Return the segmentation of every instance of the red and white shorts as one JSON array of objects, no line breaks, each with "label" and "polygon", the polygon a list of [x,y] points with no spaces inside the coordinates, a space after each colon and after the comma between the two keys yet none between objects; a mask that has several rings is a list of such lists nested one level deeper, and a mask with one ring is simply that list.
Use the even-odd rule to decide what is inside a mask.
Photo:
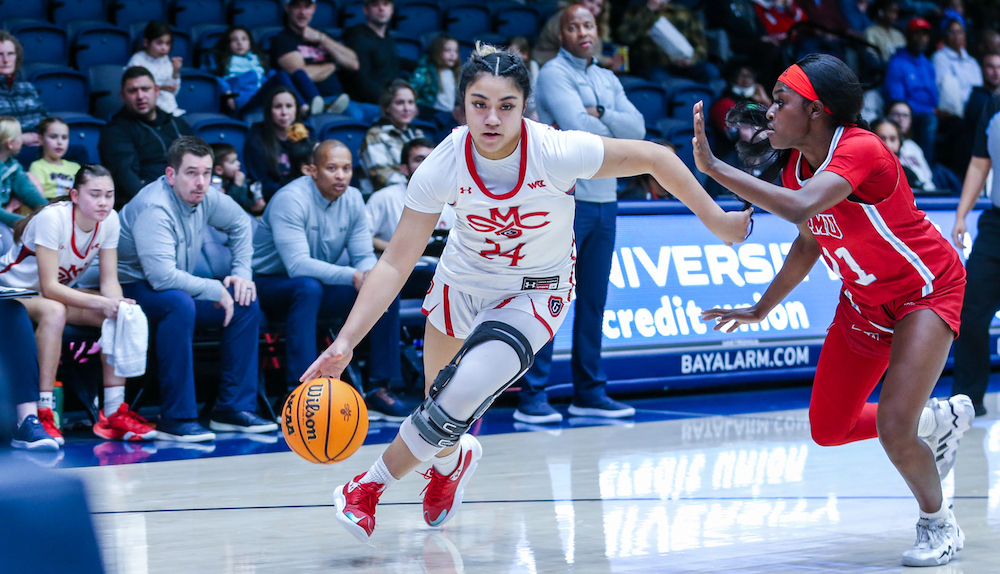
[{"label": "red and white shorts", "polygon": [[433,326],[446,335],[460,339],[465,339],[479,323],[490,319],[490,311],[502,309],[520,311],[537,320],[545,327],[550,340],[559,328],[567,313],[571,292],[569,288],[556,290],[532,290],[506,294],[498,298],[491,299],[474,296],[455,289],[436,278],[432,282],[423,302],[422,311]]}]

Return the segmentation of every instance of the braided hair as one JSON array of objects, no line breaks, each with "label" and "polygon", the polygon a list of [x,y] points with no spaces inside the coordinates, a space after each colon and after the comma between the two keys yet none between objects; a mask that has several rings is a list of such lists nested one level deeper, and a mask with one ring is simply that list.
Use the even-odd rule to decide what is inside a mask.
[{"label": "braided hair", "polygon": [[521,91],[525,102],[529,98],[531,91],[529,72],[522,59],[508,51],[497,48],[493,45],[477,42],[475,50],[463,65],[459,75],[458,96],[460,102],[464,102],[467,87],[484,75],[490,75],[509,78]]}]

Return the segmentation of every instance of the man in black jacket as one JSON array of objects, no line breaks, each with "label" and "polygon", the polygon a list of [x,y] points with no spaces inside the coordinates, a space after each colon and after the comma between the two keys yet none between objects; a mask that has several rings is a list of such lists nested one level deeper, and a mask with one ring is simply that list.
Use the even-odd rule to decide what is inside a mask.
[{"label": "man in black jacket", "polygon": [[167,150],[174,141],[183,135],[194,135],[193,129],[181,118],[175,117],[157,108],[155,104],[159,90],[151,73],[144,67],[130,67],[123,75],[121,85],[122,108],[101,131],[99,143],[99,152],[102,164],[112,172],[116,190],[116,209],[120,209],[142,188],[163,174],[167,165]]},{"label": "man in black jacket", "polygon": [[397,78],[402,77],[394,41],[388,29],[394,12],[393,0],[365,0],[363,10],[366,17],[366,23],[356,25],[344,31],[344,42],[357,56],[359,67],[354,71],[343,71],[344,86],[353,101],[378,104],[383,91],[388,83]]}]

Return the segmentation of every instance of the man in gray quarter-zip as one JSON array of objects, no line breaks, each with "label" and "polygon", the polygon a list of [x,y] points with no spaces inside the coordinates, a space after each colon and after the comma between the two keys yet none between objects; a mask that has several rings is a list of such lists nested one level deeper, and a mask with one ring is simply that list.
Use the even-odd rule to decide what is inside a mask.
[{"label": "man in gray quarter-zip", "polygon": [[[328,140],[318,145],[304,175],[277,191],[269,203],[255,232],[253,267],[264,310],[270,318],[286,322],[286,380],[290,390],[298,386],[298,380],[318,354],[316,333],[318,316],[327,319],[346,318],[368,273],[376,262],[364,201],[359,191],[349,185],[353,174],[351,151],[340,141]],[[388,391],[390,380],[401,378],[399,303],[398,297],[370,332],[369,376],[364,390],[370,420],[402,421],[411,411]]]},{"label": "man in gray quarter-zip", "polygon": [[[278,425],[256,414],[260,310],[256,298],[256,287],[251,279],[252,237],[250,218],[233,199],[209,186],[213,167],[212,150],[202,139],[192,136],[181,136],[168,148],[165,175],[145,186],[121,211],[118,272],[125,296],[136,300],[147,316],[158,363],[161,402],[158,438],[199,443],[216,437],[197,422],[192,341],[195,328],[222,328],[222,378],[210,422],[211,430],[258,433],[275,431]],[[204,231],[208,225],[228,235],[232,259],[231,272],[221,281],[193,275],[201,250]]]},{"label": "man in gray quarter-zip", "polygon": [[[617,181],[613,177],[594,180],[579,180],[575,188],[576,208],[574,227],[577,252],[575,308],[571,365],[574,385],[574,397],[568,412],[572,415],[617,418],[632,416],[635,412],[632,407],[609,398],[605,391],[607,379],[600,366],[602,323],[616,230],[617,202]],[[597,41],[597,29],[593,14],[580,4],[565,8],[560,21],[560,49],[557,56],[542,67],[538,79],[538,111],[540,120],[564,130],[580,130],[611,138],[641,139],[645,136],[644,117],[627,98],[620,82],[612,72],[597,65],[594,52]],[[554,423],[562,420],[562,415],[548,403],[544,388],[547,384],[552,360],[553,344],[552,340],[536,354],[534,364],[521,380],[522,386],[514,419],[527,423]]]}]

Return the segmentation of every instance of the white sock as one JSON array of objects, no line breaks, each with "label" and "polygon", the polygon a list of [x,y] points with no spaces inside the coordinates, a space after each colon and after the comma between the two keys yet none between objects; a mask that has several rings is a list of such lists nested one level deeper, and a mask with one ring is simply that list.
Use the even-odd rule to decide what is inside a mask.
[{"label": "white sock", "polygon": [[50,392],[40,391],[40,397],[37,403],[37,408],[43,408],[54,409],[55,407],[53,392],[49,391]]},{"label": "white sock", "polygon": [[458,467],[460,459],[461,448],[458,448],[450,454],[446,456],[438,456],[433,459],[433,466],[436,471],[443,476],[447,476],[453,473]]},{"label": "white sock", "polygon": [[927,513],[921,510],[920,513],[921,518],[925,518],[931,520],[947,517],[950,510],[949,506],[947,506],[942,502],[941,508],[937,511],[933,513]]},{"label": "white sock", "polygon": [[17,426],[20,426],[28,415],[37,415],[37,403],[32,401],[16,405]]},{"label": "white sock", "polygon": [[378,460],[374,463],[367,473],[358,481],[361,484],[373,482],[383,484],[386,489],[398,480],[390,473],[381,456]]},{"label": "white sock", "polygon": [[928,437],[936,430],[937,426],[936,416],[931,408],[925,406],[921,413],[918,425],[918,436],[924,438]]},{"label": "white sock", "polygon": [[124,403],[125,390],[125,386],[104,387],[104,406],[103,408],[105,416],[109,417],[119,410],[120,405]]}]

